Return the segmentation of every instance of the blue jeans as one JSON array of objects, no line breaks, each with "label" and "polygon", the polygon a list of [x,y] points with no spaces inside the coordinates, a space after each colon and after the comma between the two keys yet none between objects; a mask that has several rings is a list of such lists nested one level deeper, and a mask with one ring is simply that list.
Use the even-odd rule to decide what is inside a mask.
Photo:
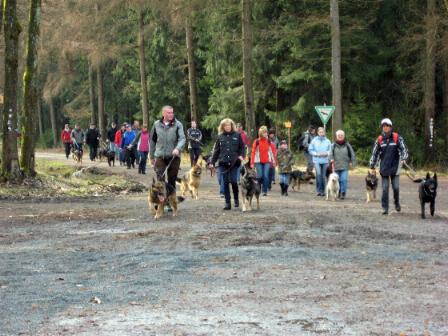
[{"label": "blue jeans", "polygon": [[229,169],[229,168],[220,166],[219,169],[221,177],[220,179],[221,181],[221,188],[223,189],[223,193],[225,197],[225,200],[226,204],[230,204],[230,183],[232,186],[232,188],[235,202],[238,202],[238,193],[239,191],[237,181],[237,175],[239,171],[239,167],[233,167]]},{"label": "blue jeans", "polygon": [[289,173],[280,173],[279,176],[279,183],[282,184],[289,185]]},{"label": "blue jeans", "polygon": [[316,177],[316,189],[317,193],[325,194],[326,176],[326,170],[328,166],[328,163],[322,164],[315,163]]},{"label": "blue jeans", "polygon": [[139,151],[140,160],[139,165],[139,172],[144,173],[146,173],[146,168],[148,153],[147,151]]},{"label": "blue jeans", "polygon": [[390,179],[392,186],[395,207],[399,205],[399,175],[394,175],[396,176],[382,176],[382,207],[385,211],[389,209],[389,179]]},{"label": "blue jeans", "polygon": [[340,190],[341,193],[345,193],[347,192],[348,178],[348,170],[336,170],[335,173],[339,176]]},{"label": "blue jeans", "polygon": [[218,182],[218,183],[220,187],[220,195],[224,195],[224,184],[221,172],[221,167],[218,167],[216,170],[216,175]]},{"label": "blue jeans", "polygon": [[258,178],[259,181],[262,187],[262,191],[263,193],[267,193],[269,185],[270,185],[270,177],[269,173],[271,165],[270,163],[255,163],[256,170]]},{"label": "blue jeans", "polygon": [[114,142],[110,142],[109,145],[109,149],[110,151],[115,153],[115,158],[118,158],[119,153],[118,148],[115,144]]},{"label": "blue jeans", "polygon": [[[273,182],[275,182],[275,176],[276,170],[275,172],[275,167],[272,167],[271,165],[269,172],[270,180],[271,184]],[[271,186],[272,185],[269,185],[269,189]]]}]

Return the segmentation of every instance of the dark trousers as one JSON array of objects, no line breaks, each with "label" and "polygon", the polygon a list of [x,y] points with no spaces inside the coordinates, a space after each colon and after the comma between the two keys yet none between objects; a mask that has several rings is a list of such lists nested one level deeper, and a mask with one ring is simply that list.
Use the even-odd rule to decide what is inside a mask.
[{"label": "dark trousers", "polygon": [[192,167],[195,165],[198,160],[199,156],[201,153],[201,149],[200,147],[198,148],[192,148],[189,150],[190,154],[190,158],[191,166]]},{"label": "dark trousers", "polygon": [[[180,157],[176,157],[172,158],[173,157],[159,158],[156,158],[154,167],[158,180],[163,181],[167,180],[168,184],[172,186],[175,191],[176,188],[176,181],[180,165]],[[164,176],[165,169],[169,165],[167,171]]]},{"label": "dark trousers", "polygon": [[231,200],[230,189],[230,185],[232,185],[232,189],[235,203],[238,203],[239,197],[239,190],[238,186],[237,177],[239,171],[238,167],[233,167],[229,169],[225,167],[220,167],[221,175],[221,181],[223,185],[224,193],[225,200],[226,204],[230,204]]},{"label": "dark trousers", "polygon": [[98,146],[90,145],[89,146],[89,156],[91,161],[94,161],[97,156],[97,152]]},{"label": "dark trousers", "polygon": [[382,195],[382,207],[385,211],[389,209],[389,184],[390,184],[389,180],[391,181],[394,199],[394,202],[395,206],[399,206],[399,175],[394,175],[396,176],[382,176],[382,190],[383,188]]},{"label": "dark trousers", "polygon": [[146,165],[147,161],[148,153],[147,151],[139,151],[140,160],[139,163],[139,172],[144,173],[146,172]]},{"label": "dark trousers", "polygon": [[66,158],[68,158],[70,154],[71,148],[71,143],[64,143],[64,146]]}]

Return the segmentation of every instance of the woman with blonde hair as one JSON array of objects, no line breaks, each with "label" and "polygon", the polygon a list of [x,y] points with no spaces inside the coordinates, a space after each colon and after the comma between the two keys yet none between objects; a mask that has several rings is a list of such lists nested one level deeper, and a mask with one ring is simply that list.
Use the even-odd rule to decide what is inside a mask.
[{"label": "woman with blonde hair", "polygon": [[258,133],[259,137],[253,142],[251,154],[251,168],[255,167],[258,175],[259,181],[262,187],[263,196],[267,196],[267,192],[269,187],[270,181],[270,177],[269,172],[271,167],[276,167],[276,149],[275,144],[271,142],[268,138],[268,130],[266,126],[260,126]]},{"label": "woman with blonde hair", "polygon": [[238,167],[239,167],[244,159],[244,144],[240,135],[237,131],[235,123],[230,118],[225,118],[220,123],[218,130],[218,138],[214,145],[212,157],[210,165],[215,166],[216,162],[218,162],[218,167],[224,188],[225,205],[224,210],[231,210],[230,183],[232,186],[234,201],[234,206],[239,208],[239,192],[237,180],[237,176],[239,171]]}]

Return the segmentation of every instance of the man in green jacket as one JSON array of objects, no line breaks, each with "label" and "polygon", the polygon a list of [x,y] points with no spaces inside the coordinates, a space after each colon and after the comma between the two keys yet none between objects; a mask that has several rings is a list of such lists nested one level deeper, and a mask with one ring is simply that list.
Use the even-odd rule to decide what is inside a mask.
[{"label": "man in green jacket", "polygon": [[164,106],[162,109],[162,118],[155,122],[151,130],[150,155],[151,163],[154,167],[158,180],[165,181],[167,177],[167,182],[175,189],[178,172],[180,165],[180,154],[185,145],[186,140],[182,124],[174,116],[174,111],[172,106]]}]

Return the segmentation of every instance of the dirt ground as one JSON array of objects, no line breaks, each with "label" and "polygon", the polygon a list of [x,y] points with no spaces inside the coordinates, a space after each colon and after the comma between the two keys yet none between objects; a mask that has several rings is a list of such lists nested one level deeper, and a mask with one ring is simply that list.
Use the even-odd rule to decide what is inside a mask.
[{"label": "dirt ground", "polygon": [[[272,192],[261,200],[261,210],[245,214],[239,209],[222,212],[223,201],[218,195],[216,181],[208,176],[203,179],[199,200],[186,199],[181,205],[178,218],[167,216],[156,222],[149,216],[145,193],[70,200],[0,200],[0,335],[448,335],[448,179],[440,179],[435,218],[420,220],[417,187],[403,175],[401,179],[402,212],[382,216],[379,202],[365,204],[363,175],[351,176],[347,200],[331,202],[315,197],[314,186],[309,185],[285,198],[280,196],[278,184],[274,185]],[[144,176],[114,167],[148,185],[153,174]],[[40,154],[50,159],[65,160],[60,154]]]}]

